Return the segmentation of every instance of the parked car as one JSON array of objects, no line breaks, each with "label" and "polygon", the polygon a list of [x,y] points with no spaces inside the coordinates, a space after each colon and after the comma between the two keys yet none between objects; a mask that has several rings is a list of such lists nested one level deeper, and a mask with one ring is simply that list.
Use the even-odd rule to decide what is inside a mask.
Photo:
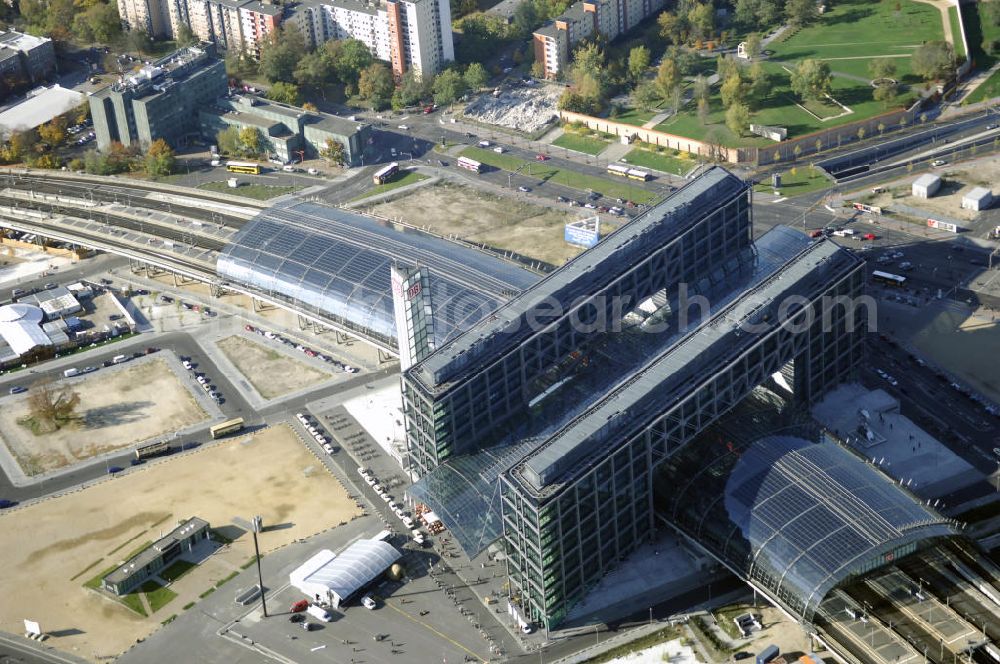
[{"label": "parked car", "polygon": [[310,175],[318,175],[319,173],[318,169],[312,168],[308,168],[306,172]]},{"label": "parked car", "polygon": [[18,503],[17,501],[13,501],[6,499],[0,499],[0,509],[4,509],[12,507],[17,505]]},{"label": "parked car", "polygon": [[535,160],[538,161],[547,161],[550,157],[546,155],[540,153],[535,155]]},{"label": "parked car", "polygon": [[532,190],[528,187],[524,186],[520,186],[519,185],[518,190],[523,193],[527,193],[531,191]]},{"label": "parked car", "polygon": [[11,395],[23,393],[27,391],[27,388],[20,386],[14,386],[10,388],[9,392]]},{"label": "parked car", "polygon": [[942,166],[948,163],[946,162],[948,161],[939,159],[937,160],[932,161],[931,166],[936,167]]},{"label": "parked car", "polygon": [[112,466],[108,469],[108,473],[113,475],[119,472],[120,472],[124,471],[122,467],[115,466]]},{"label": "parked car", "polygon": [[309,601],[304,599],[295,602],[290,607],[289,611],[293,613],[298,613],[306,611],[309,605]]}]

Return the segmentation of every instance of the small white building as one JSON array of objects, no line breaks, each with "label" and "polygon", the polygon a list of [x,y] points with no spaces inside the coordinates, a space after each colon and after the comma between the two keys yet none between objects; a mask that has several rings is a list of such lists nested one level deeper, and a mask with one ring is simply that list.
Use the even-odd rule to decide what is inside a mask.
[{"label": "small white building", "polygon": [[937,192],[941,185],[941,177],[928,173],[920,176],[912,183],[912,195],[919,198],[927,198],[931,197]]},{"label": "small white building", "polygon": [[983,187],[976,187],[963,195],[961,207],[968,210],[979,211],[986,209],[992,204],[993,198],[991,190]]},{"label": "small white building", "polygon": [[400,552],[386,542],[375,539],[362,539],[353,543],[338,555],[327,549],[318,552],[290,573],[290,584],[301,591],[312,601],[328,603],[335,608],[372,582],[391,567],[401,556]]}]

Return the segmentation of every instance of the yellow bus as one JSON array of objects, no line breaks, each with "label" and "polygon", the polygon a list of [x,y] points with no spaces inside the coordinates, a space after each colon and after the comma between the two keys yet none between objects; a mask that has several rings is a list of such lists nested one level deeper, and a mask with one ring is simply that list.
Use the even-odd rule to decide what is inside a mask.
[{"label": "yellow bus", "polygon": [[226,170],[233,173],[239,173],[259,175],[261,171],[260,164],[249,162],[230,161],[226,163]]},{"label": "yellow bus", "polygon": [[242,430],[244,426],[244,420],[241,416],[215,425],[210,428],[210,433],[213,439],[217,439],[232,433]]}]

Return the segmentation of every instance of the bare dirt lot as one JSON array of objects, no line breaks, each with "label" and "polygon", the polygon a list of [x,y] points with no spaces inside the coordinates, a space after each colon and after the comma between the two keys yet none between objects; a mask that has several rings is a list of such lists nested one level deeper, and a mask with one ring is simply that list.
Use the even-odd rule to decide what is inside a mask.
[{"label": "bare dirt lot", "polygon": [[[890,208],[894,202],[937,213],[950,218],[967,221],[974,221],[980,218],[980,213],[961,208],[962,196],[976,187],[984,187],[989,189],[1000,180],[1000,161],[993,159],[981,159],[974,162],[947,166],[934,171],[942,180],[941,187],[935,195],[926,199],[911,196],[911,182],[918,177],[916,173],[907,179],[904,186],[893,186],[888,193],[873,196],[872,204]],[[994,189],[994,195],[1000,193]]]},{"label": "bare dirt lot", "polygon": [[[133,548],[166,532],[179,521],[197,515],[216,527],[226,527],[236,514],[261,514],[265,528],[259,539],[263,553],[348,521],[361,514],[361,509],[285,425],[253,435],[236,438],[178,457],[147,465],[125,475],[80,491],[0,515],[0,560],[0,598],[0,631],[21,633],[25,616],[40,620],[44,631],[57,634],[47,644],[89,659],[116,655],[153,631],[169,615],[183,611],[186,604],[197,601],[201,593],[248,561],[253,552],[253,542],[245,533],[171,586],[179,595],[149,618],[142,618],[119,603],[82,586],[89,578],[121,562]],[[294,496],[323,496],[323,510],[316,510],[314,502],[295,500]],[[224,592],[236,591],[226,585]]]},{"label": "bare dirt lot", "polygon": [[233,335],[220,340],[216,344],[226,356],[248,380],[259,394],[266,399],[278,397],[291,392],[300,390],[330,378],[331,374],[311,367],[290,357],[284,353],[261,345],[238,335]]},{"label": "bare dirt lot", "polygon": [[564,224],[583,216],[534,205],[461,186],[447,183],[422,188],[396,200],[375,206],[374,213],[391,218],[399,218],[406,222],[445,236],[453,235],[470,242],[481,243],[502,250],[510,250],[555,265],[560,265],[583,250],[568,244],[563,240]]},{"label": "bare dirt lot", "polygon": [[207,420],[209,416],[163,360],[150,358],[135,361],[120,367],[103,369],[72,382],[72,387],[80,396],[76,421],[54,432],[35,435],[29,428],[17,422],[29,415],[27,395],[5,399],[0,412],[0,438],[28,476],[55,469]]}]

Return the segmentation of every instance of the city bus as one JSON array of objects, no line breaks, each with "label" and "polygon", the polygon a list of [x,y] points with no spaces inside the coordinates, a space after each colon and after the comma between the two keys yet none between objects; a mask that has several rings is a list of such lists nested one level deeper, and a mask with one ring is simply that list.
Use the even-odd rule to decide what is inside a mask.
[{"label": "city bus", "polygon": [[373,181],[375,185],[382,185],[392,180],[399,173],[399,165],[397,162],[393,162],[388,165],[381,168],[373,174]]},{"label": "city bus", "polygon": [[478,173],[480,173],[483,165],[479,162],[465,157],[459,157],[457,163],[459,167]]},{"label": "city bus", "polygon": [[215,425],[210,428],[210,433],[213,439],[217,439],[232,433],[242,430],[244,426],[244,420],[241,416]]},{"label": "city bus", "polygon": [[164,441],[158,441],[138,446],[135,450],[135,455],[137,460],[140,460],[168,452],[170,448],[169,442]]},{"label": "city bus", "polygon": [[907,278],[902,276],[880,271],[873,271],[872,276],[873,280],[884,285],[895,287],[902,287],[905,285]]},{"label": "city bus", "polygon": [[652,178],[649,172],[638,169],[628,169],[627,174],[627,178],[643,181],[648,181]]},{"label": "city bus", "polygon": [[619,176],[624,178],[628,176],[630,169],[626,166],[618,164],[609,164],[607,167],[608,174]]},{"label": "city bus", "polygon": [[227,171],[234,173],[238,173],[259,175],[261,171],[260,165],[256,163],[232,161],[228,161],[226,164]]}]

